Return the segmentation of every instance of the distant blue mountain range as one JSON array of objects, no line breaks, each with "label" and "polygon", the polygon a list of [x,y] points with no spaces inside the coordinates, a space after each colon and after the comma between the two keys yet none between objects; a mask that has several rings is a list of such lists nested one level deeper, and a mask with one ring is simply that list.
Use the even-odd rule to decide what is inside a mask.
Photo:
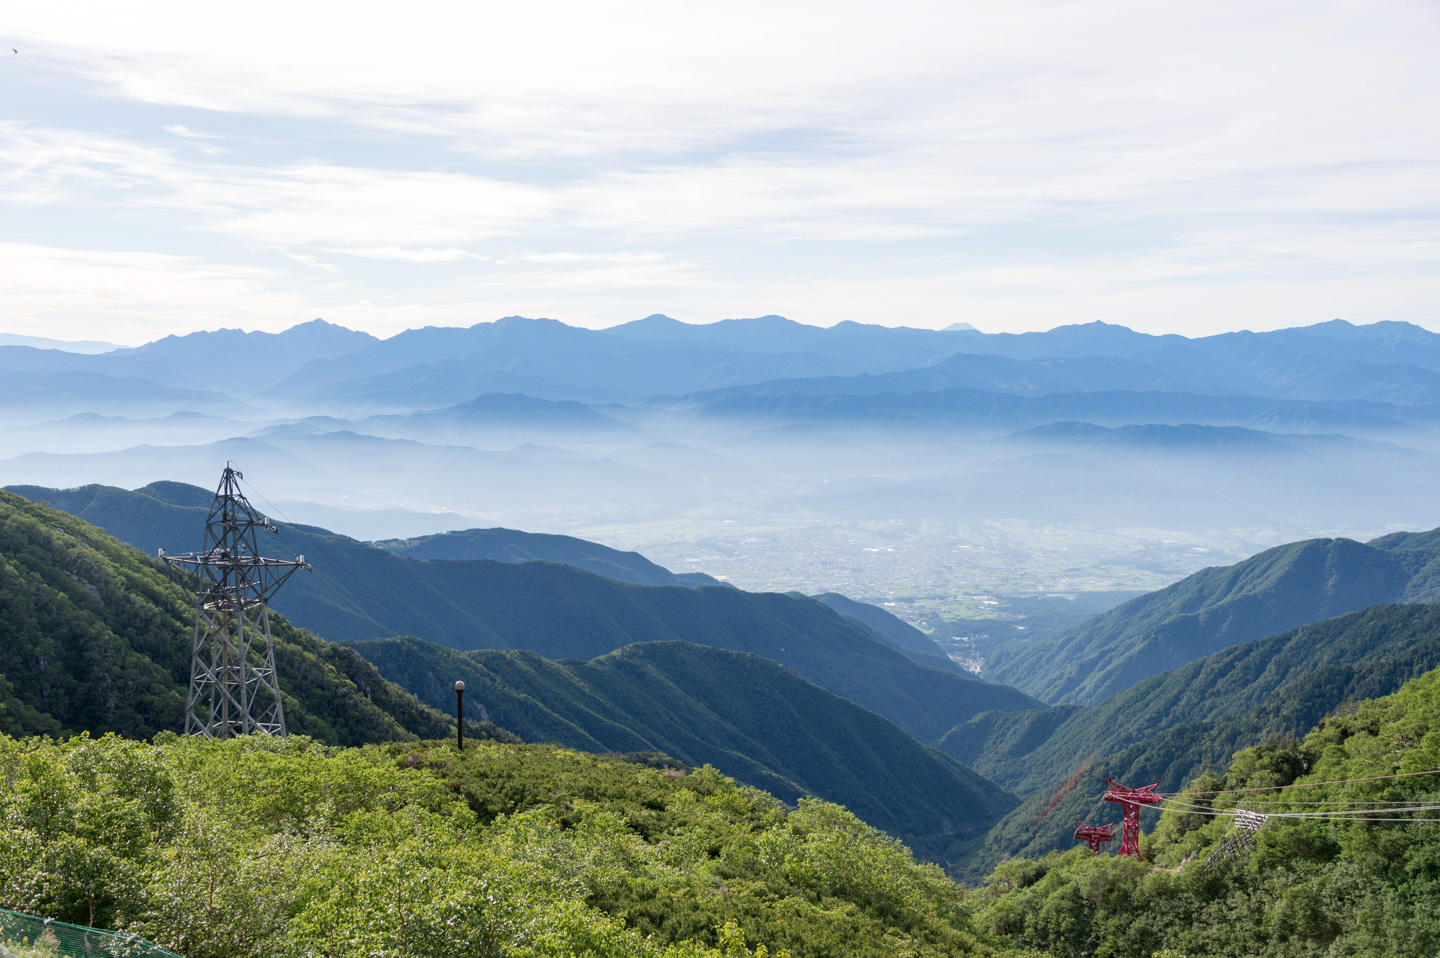
[{"label": "distant blue mountain range", "polygon": [[[1338,320],[1300,328],[1196,338],[1148,335],[1105,323],[1064,326],[1043,333],[986,334],[971,330],[929,330],[844,323],[822,329],[771,316],[694,326],[657,315],[601,331],[572,327],[554,320],[510,317],[469,327],[412,329],[384,340],[316,320],[277,334],[222,330],[167,337],[144,346],[91,355],[25,346],[0,346],[0,368],[22,373],[69,372],[203,393],[224,393],[262,407],[291,406],[354,413],[391,413],[452,407],[488,393],[519,393],[542,399],[624,403],[666,393],[704,404],[739,395],[832,395],[906,393],[962,388],[1026,396],[1113,391],[1240,395],[1309,402],[1367,402],[1405,406],[1440,404],[1440,336],[1406,323],[1357,326]],[[101,395],[110,385],[76,377],[74,390]]]}]

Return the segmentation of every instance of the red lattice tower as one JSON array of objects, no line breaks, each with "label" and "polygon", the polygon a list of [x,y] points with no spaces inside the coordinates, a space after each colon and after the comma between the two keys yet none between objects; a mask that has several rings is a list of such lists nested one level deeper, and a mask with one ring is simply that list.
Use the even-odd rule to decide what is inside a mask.
[{"label": "red lattice tower", "polygon": [[1073,839],[1086,842],[1092,852],[1099,853],[1102,844],[1113,840],[1114,836],[1113,826],[1092,826],[1077,819],[1075,823],[1076,827]]},{"label": "red lattice tower", "polygon": [[1154,794],[1152,790],[1158,786],[1158,782],[1139,788],[1130,788],[1107,778],[1106,783],[1108,789],[1102,797],[1104,801],[1121,804],[1123,813],[1123,840],[1117,854],[1142,859],[1138,846],[1140,834],[1139,815],[1140,807],[1154,805],[1163,801],[1162,797]]}]

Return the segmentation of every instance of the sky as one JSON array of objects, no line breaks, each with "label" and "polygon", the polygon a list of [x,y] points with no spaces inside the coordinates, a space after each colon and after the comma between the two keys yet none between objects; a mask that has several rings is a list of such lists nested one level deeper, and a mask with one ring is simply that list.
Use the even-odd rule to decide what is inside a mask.
[{"label": "sky", "polygon": [[0,332],[136,344],[171,333],[227,327],[276,331],[317,317],[384,336],[418,325],[467,325],[518,313],[599,328],[660,312],[691,323],[774,313],[821,326],[844,320],[937,328],[961,321],[993,333],[1104,319],[1148,332],[1193,335],[1321,322],[1406,320],[1440,331],[1440,3],[1430,0],[1183,2],[908,2],[300,3],[125,3],[9,4],[0,26]]}]

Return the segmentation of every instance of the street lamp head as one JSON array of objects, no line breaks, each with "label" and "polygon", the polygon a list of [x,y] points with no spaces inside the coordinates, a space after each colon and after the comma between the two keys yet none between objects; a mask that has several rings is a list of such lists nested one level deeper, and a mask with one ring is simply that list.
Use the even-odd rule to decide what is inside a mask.
[{"label": "street lamp head", "polygon": [[465,689],[465,683],[462,681],[456,681],[454,687],[457,692],[463,692]]}]

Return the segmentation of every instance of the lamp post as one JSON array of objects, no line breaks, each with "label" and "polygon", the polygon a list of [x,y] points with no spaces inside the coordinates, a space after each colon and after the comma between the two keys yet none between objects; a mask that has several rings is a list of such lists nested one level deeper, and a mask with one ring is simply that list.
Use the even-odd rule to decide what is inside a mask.
[{"label": "lamp post", "polygon": [[465,688],[465,682],[456,680],[454,687],[457,699],[457,750],[463,751],[464,742],[463,735],[463,695]]}]

